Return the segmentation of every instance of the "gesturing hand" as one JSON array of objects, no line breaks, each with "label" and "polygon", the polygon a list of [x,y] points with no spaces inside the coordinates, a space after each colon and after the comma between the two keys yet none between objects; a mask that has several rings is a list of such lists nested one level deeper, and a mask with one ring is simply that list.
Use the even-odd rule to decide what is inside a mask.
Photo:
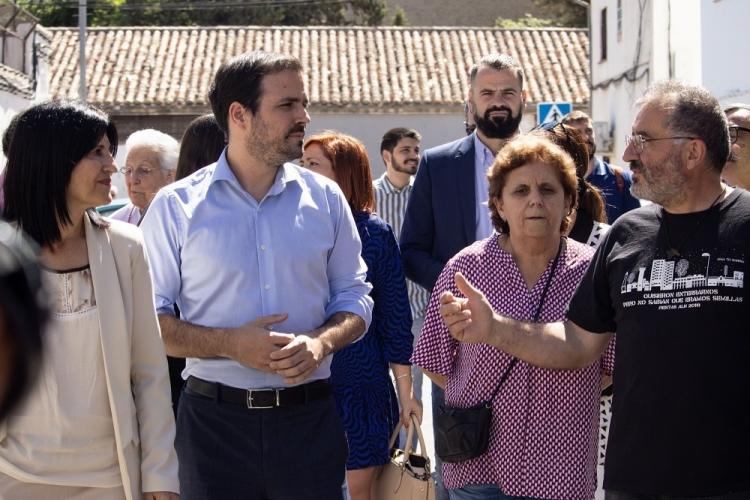
[{"label": "gesturing hand", "polygon": [[487,343],[491,333],[492,327],[493,311],[489,303],[483,294],[467,281],[461,273],[457,272],[455,276],[455,283],[459,290],[466,298],[455,297],[450,291],[445,291],[440,298],[440,313],[452,336],[461,342],[476,343]]},{"label": "gesturing hand", "polygon": [[246,366],[268,372],[275,372],[269,365],[272,353],[276,352],[294,340],[294,334],[282,333],[270,331],[270,327],[287,319],[288,315],[284,313],[260,317],[237,328],[229,330],[231,358]]},{"label": "gesturing hand", "polygon": [[284,378],[284,382],[290,385],[300,383],[307,379],[320,364],[326,354],[324,345],[319,339],[310,337],[306,335],[297,335],[293,340],[282,348],[274,351],[270,353],[270,368]]}]

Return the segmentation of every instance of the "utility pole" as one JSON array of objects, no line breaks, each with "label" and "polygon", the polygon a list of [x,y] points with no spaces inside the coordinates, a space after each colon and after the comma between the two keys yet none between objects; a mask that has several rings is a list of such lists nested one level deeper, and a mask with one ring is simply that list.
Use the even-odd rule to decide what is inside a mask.
[{"label": "utility pole", "polygon": [[79,0],[78,8],[79,26],[79,99],[82,103],[86,103],[87,99],[86,70],[86,49],[85,51],[86,39],[87,11],[87,0]]}]

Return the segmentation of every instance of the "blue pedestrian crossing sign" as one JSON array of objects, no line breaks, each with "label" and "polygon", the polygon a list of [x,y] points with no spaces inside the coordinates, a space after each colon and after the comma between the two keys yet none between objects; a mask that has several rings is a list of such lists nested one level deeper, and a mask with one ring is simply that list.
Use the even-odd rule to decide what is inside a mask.
[{"label": "blue pedestrian crossing sign", "polygon": [[537,124],[543,124],[543,123],[559,121],[563,117],[572,111],[572,104],[569,102],[541,102],[537,104]]}]

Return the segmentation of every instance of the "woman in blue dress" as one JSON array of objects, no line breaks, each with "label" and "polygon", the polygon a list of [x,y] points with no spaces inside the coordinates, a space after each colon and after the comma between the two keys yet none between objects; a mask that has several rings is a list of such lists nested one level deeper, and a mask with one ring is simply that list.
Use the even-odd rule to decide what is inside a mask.
[{"label": "woman in blue dress", "polygon": [[[371,171],[366,151],[362,143],[353,137],[335,132],[325,132],[309,138],[304,145],[301,163],[304,167],[330,178],[338,184],[349,202],[362,243],[362,256],[368,267],[367,279],[373,286],[371,294],[374,301],[373,318],[369,329],[363,338],[334,355],[331,367],[331,382],[341,418],[347,433],[349,456],[347,463],[347,482],[352,500],[369,500],[371,486],[377,466],[387,463],[389,459],[388,440],[399,419],[405,426],[409,426],[409,415],[414,413],[421,422],[422,414],[421,403],[413,396],[410,361],[412,347],[411,318],[405,280],[398,246],[391,228],[381,219],[372,213],[374,202]],[[388,373],[389,364],[396,380],[397,396]]]}]

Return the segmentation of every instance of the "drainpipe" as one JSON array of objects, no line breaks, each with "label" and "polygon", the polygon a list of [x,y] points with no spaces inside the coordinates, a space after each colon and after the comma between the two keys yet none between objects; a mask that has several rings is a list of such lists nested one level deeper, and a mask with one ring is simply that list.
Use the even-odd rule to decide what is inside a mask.
[{"label": "drainpipe", "polygon": [[589,70],[589,88],[588,115],[592,118],[593,84],[593,65],[592,42],[592,23],[591,16],[592,18],[591,4],[583,0],[568,0],[572,3],[586,9],[587,11],[587,29],[589,41],[589,52],[588,56]]},{"label": "drainpipe", "polygon": [[79,22],[79,99],[82,103],[86,103],[87,99],[86,70],[86,53],[85,49],[86,39],[87,9],[87,4],[86,0],[79,0],[78,10]]}]

